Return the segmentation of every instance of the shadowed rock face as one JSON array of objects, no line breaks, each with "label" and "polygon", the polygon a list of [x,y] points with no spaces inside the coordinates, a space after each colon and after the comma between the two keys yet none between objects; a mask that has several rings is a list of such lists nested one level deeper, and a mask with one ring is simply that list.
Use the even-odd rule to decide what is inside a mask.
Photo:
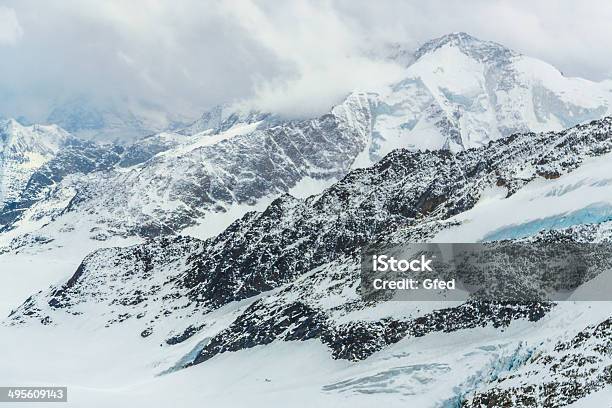
[{"label": "shadowed rock face", "polygon": [[240,350],[270,343],[275,340],[292,341],[319,338],[329,347],[333,358],[357,361],[365,359],[376,352],[407,337],[420,337],[433,332],[450,332],[489,325],[496,327],[505,327],[517,319],[539,320],[551,309],[551,304],[536,304],[514,305],[487,303],[482,302],[466,303],[458,307],[441,309],[412,320],[406,321],[388,318],[373,322],[355,322],[338,326],[331,321],[322,313],[300,302],[272,305],[257,301],[235,321],[230,327],[213,338],[201,351],[192,364],[199,364],[223,352]]}]

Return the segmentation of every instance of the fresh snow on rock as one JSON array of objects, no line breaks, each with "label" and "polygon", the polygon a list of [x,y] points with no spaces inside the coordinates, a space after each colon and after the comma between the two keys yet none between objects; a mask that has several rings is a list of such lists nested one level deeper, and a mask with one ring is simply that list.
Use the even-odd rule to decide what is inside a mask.
[{"label": "fresh snow on rock", "polygon": [[209,218],[224,219],[221,225],[226,226],[241,212],[236,209],[256,206],[260,201],[268,202],[294,187],[304,178],[319,180],[336,180],[346,174],[358,153],[363,150],[371,129],[372,101],[370,94],[354,93],[345,102],[318,119],[286,122],[275,126],[260,128],[261,120],[247,124],[234,123],[218,133],[207,131],[193,135],[176,136],[158,135],[118,154],[117,164],[107,171],[72,173],[47,189],[45,198],[27,204],[21,214],[6,227],[4,241],[32,233],[55,240],[57,231],[90,228],[90,238],[102,241],[113,236],[150,236],[179,233],[182,229],[202,224],[204,231]]},{"label": "fresh snow on rock", "polygon": [[612,155],[606,155],[586,160],[584,164],[574,171],[555,179],[535,179],[511,196],[506,198],[507,191],[500,187],[500,194],[483,199],[472,209],[453,217],[448,221],[457,222],[457,226],[441,231],[434,239],[439,242],[458,242],[462,240],[469,242],[522,238],[533,235],[543,230],[562,229],[575,225],[601,223],[612,221]]}]

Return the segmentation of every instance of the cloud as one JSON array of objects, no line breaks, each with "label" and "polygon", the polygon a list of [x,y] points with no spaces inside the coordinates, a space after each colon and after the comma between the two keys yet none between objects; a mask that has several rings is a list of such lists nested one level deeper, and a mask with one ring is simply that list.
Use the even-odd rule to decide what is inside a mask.
[{"label": "cloud", "polygon": [[516,1],[475,0],[468,2],[431,1],[299,0],[289,2],[250,0],[233,1],[167,0],[142,0],[136,3],[117,0],[58,0],[51,2],[23,0],[11,4],[14,9],[0,8],[0,44],[11,44],[0,48],[0,115],[26,115],[35,120],[44,120],[51,106],[76,95],[86,95],[101,103],[113,103],[124,107],[166,111],[178,115],[195,116],[214,104],[244,99],[259,107],[292,116],[308,116],[323,112],[353,89],[376,90],[397,76],[399,66],[365,57],[363,52],[394,42],[411,49],[432,38],[454,31],[465,31],[480,38],[497,41],[523,53],[548,61],[569,75],[599,80],[610,75],[612,64],[609,41],[612,36],[612,3],[605,0],[577,2],[568,0]]},{"label": "cloud", "polygon": [[312,116],[324,113],[351,90],[377,91],[399,76],[401,70],[399,66],[382,60],[374,60],[365,57],[363,38],[344,22],[331,3],[326,1],[258,3],[245,1],[240,8],[227,4],[226,10],[248,35],[270,50],[291,69],[284,75],[269,78],[263,77],[254,78],[252,104],[259,109],[271,111],[293,117]]},{"label": "cloud", "polygon": [[16,44],[23,35],[23,30],[19,23],[15,10],[4,6],[0,6],[0,46],[7,45],[12,46]]}]

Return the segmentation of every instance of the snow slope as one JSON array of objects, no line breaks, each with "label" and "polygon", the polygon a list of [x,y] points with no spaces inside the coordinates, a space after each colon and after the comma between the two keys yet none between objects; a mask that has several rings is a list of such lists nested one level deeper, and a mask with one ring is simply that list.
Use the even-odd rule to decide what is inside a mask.
[{"label": "snow slope", "polygon": [[[441,408],[458,404],[458,394],[469,394],[483,381],[512,372],[514,366],[536,354],[555,347],[557,338],[573,337],[577,331],[567,324],[580,319],[584,327],[606,318],[610,310],[610,303],[564,305],[542,321],[535,323],[515,323],[502,332],[491,327],[452,333],[438,333],[420,338],[405,339],[359,363],[330,359],[325,347],[315,340],[300,342],[279,342],[233,353],[227,353],[200,365],[161,376],[155,376],[167,362],[160,354],[160,346],[140,340],[126,340],[121,333],[111,330],[93,337],[86,331],[66,330],[60,336],[24,328],[18,336],[0,336],[0,348],[14,347],[17,340],[30,345],[27,350],[36,350],[34,339],[43,334],[56,349],[72,352],[48,355],[42,349],[31,358],[43,362],[28,372],[23,371],[17,358],[5,362],[5,376],[11,374],[12,383],[63,384],[69,387],[69,407],[160,407],[172,405],[188,408],[201,406],[202,402],[218,407],[269,407],[286,406],[290,401],[291,407],[368,407],[381,404],[391,407]],[[596,393],[590,395],[595,403],[576,406],[599,407]],[[150,363],[154,355],[161,360]],[[100,368],[92,373],[91,366]]]},{"label": "snow slope", "polygon": [[587,160],[583,165],[574,171],[554,179],[535,179],[510,197],[506,198],[507,191],[503,188],[497,188],[493,193],[484,198],[472,209],[448,220],[457,225],[439,232],[435,237],[436,242],[476,242],[480,241],[524,238],[545,230],[569,228],[575,225],[604,223],[612,221],[612,155],[609,154]]}]

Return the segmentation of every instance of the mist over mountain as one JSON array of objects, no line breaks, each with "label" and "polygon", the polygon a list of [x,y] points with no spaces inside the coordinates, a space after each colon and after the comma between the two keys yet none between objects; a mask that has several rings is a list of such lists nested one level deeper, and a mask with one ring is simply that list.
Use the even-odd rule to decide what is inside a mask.
[{"label": "mist over mountain", "polygon": [[[7,118],[23,116],[31,123],[45,124],[53,111],[84,96],[94,102],[90,110],[106,116],[112,130],[122,129],[126,122],[132,131],[141,127],[155,134],[174,122],[194,120],[204,111],[216,105],[243,100],[252,100],[258,110],[280,112],[292,118],[306,118],[322,115],[351,91],[376,91],[398,72],[395,62],[405,66],[403,58],[373,60],[369,54],[388,55],[392,44],[408,59],[421,44],[451,32],[466,31],[478,38],[495,41],[519,52],[550,63],[569,77],[580,77],[598,81],[612,78],[609,47],[611,10],[605,0],[592,0],[588,6],[577,7],[570,1],[513,2],[509,4],[479,0],[465,4],[449,4],[443,0],[435,0],[423,4],[389,1],[382,8],[365,1],[311,1],[271,5],[266,1],[245,1],[238,5],[212,1],[186,1],[181,8],[169,1],[151,1],[151,7],[142,7],[115,0],[107,2],[63,2],[53,6],[26,0],[3,5],[0,14],[0,115]],[[132,128],[133,116],[139,125]],[[88,134],[105,133],[103,129]],[[122,135],[112,132],[114,138]]]},{"label": "mist over mountain", "polygon": [[[45,161],[31,167],[31,179],[3,210],[4,245],[14,246],[32,239],[50,242],[79,230],[100,242],[115,236],[152,236],[162,233],[178,233],[189,227],[192,234],[202,237],[219,232],[239,215],[288,192],[299,195],[318,193],[317,185],[325,186],[341,178],[353,168],[371,166],[394,149],[447,149],[455,152],[483,145],[514,133],[559,130],[608,115],[612,105],[612,92],[600,83],[565,77],[549,64],[520,54],[494,42],[483,41],[464,33],[452,33],[428,42],[414,52],[412,63],[403,69],[402,78],[380,93],[352,93],[327,114],[315,119],[289,120],[274,112],[264,112],[233,105],[217,106],[184,128],[150,135],[130,145],[116,145],[114,159],[93,147],[88,154],[89,161],[102,161],[104,165],[79,166],[72,153],[57,150]],[[83,112],[82,116],[68,117],[65,125],[72,129],[85,130],[107,119]],[[213,230],[204,225],[219,225]]]}]

